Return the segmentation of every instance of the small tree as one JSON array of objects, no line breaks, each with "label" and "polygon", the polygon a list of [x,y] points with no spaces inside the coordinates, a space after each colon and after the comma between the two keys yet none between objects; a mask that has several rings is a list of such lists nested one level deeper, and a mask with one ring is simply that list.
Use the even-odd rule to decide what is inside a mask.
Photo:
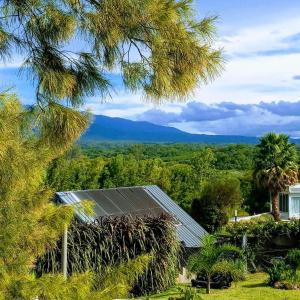
[{"label": "small tree", "polygon": [[191,209],[191,213],[194,219],[206,228],[210,233],[218,229],[222,226],[226,224],[235,207],[239,206],[242,200],[241,195],[240,188],[240,184],[238,179],[226,176],[222,178],[216,178],[210,182],[207,183],[204,187],[200,197],[193,200]]},{"label": "small tree", "polygon": [[202,149],[194,154],[191,161],[192,166],[195,172],[196,180],[197,183],[201,186],[203,182],[210,179],[214,174],[215,173],[215,169],[214,165],[216,161],[214,153],[212,149],[210,148],[204,148],[206,149]]},{"label": "small tree", "polygon": [[238,280],[243,277],[245,268],[243,263],[241,259],[242,253],[240,249],[234,246],[229,244],[221,245],[222,246],[216,245],[216,239],[211,235],[207,235],[203,240],[201,249],[190,257],[188,261],[188,268],[190,272],[197,273],[204,273],[206,280],[206,293],[209,294],[210,292],[211,280],[213,273],[231,274],[234,280]]},{"label": "small tree", "polygon": [[276,221],[280,221],[279,193],[285,190],[287,186],[294,184],[298,181],[298,170],[297,161],[298,159],[295,145],[289,142],[289,137],[284,134],[269,133],[261,138],[260,143],[257,147],[257,152],[255,160],[255,164],[254,177],[260,186],[267,188],[272,195],[272,211]]}]

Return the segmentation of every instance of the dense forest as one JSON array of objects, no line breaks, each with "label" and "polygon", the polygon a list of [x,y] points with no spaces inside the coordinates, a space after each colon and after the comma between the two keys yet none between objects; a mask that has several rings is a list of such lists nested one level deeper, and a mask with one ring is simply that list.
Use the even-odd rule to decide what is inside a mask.
[{"label": "dense forest", "polygon": [[[214,210],[217,209],[223,212],[225,219],[233,216],[234,210],[238,210],[240,215],[251,213],[257,213],[269,211],[269,194],[266,190],[257,187],[252,175],[253,171],[254,157],[256,149],[255,145],[222,145],[180,144],[121,144],[107,143],[94,145],[76,145],[63,157],[56,160],[50,165],[47,176],[47,180],[50,186],[56,191],[105,188],[154,184],[159,186],[174,200],[188,212],[195,216],[193,209],[204,211],[204,207],[199,207],[199,203],[209,203],[209,210],[213,206],[213,213],[207,213],[213,221]],[[220,214],[215,218],[220,219]]]}]

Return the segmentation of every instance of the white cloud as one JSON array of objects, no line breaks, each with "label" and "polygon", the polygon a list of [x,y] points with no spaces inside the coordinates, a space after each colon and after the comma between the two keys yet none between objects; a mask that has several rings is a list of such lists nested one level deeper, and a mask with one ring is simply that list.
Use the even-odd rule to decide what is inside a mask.
[{"label": "white cloud", "polygon": [[300,31],[300,18],[283,22],[270,24],[263,26],[240,29],[235,34],[223,37],[221,44],[229,57],[223,74],[210,85],[199,88],[195,91],[193,100],[202,101],[209,103],[219,102],[228,100],[240,103],[257,103],[261,101],[277,101],[282,99],[292,101],[298,100],[300,96],[300,84],[292,78],[300,72],[300,42],[298,41],[299,53],[293,52],[296,43],[290,37],[297,35]]},{"label": "white cloud", "polygon": [[293,19],[289,19],[277,21],[271,23],[258,26],[254,26],[246,28],[241,28],[231,35],[226,36],[222,37],[221,46],[225,47],[226,51],[231,55],[248,55],[252,53],[261,52],[265,51],[272,50],[288,49],[291,45],[292,41],[285,39],[296,34],[300,32],[300,18],[293,18]]}]

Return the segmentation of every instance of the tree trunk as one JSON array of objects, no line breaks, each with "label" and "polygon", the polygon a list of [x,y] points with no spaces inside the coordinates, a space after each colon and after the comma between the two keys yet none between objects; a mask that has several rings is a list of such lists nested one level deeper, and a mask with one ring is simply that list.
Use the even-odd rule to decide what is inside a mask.
[{"label": "tree trunk", "polygon": [[279,192],[276,191],[272,193],[272,211],[275,221],[280,221],[280,216],[279,199]]},{"label": "tree trunk", "polygon": [[206,290],[206,294],[210,294],[210,290],[211,280],[210,276],[207,276],[207,283]]}]

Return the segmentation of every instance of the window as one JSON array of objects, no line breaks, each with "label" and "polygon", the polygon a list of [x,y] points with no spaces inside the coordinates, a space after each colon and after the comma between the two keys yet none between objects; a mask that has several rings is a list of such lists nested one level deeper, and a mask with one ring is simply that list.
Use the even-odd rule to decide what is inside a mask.
[{"label": "window", "polygon": [[287,193],[280,193],[279,196],[279,207],[281,212],[288,212],[289,210],[289,198]]},{"label": "window", "polygon": [[291,200],[291,214],[293,215],[300,214],[300,197],[292,197]]}]

